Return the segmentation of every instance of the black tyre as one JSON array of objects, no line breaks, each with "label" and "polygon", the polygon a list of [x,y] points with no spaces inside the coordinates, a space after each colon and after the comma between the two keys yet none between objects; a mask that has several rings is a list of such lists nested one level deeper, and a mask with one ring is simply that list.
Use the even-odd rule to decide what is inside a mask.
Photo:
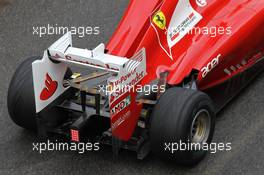
[{"label": "black tyre", "polygon": [[[7,102],[9,114],[12,120],[18,125],[23,128],[36,131],[37,127],[36,120],[35,103],[33,83],[32,68],[32,62],[40,59],[43,57],[32,57],[27,59],[19,65],[12,78],[9,86],[8,93]],[[61,115],[61,112],[55,109],[51,108],[48,112],[47,118],[47,122],[51,122],[54,124],[56,124]],[[70,77],[72,73],[69,68],[66,74],[66,77]],[[66,98],[65,96],[61,98]]]},{"label": "black tyre", "polygon": [[[170,88],[160,98],[153,111],[151,118],[150,136],[151,144],[151,148],[154,153],[160,157],[163,158],[175,161],[179,164],[184,165],[194,165],[198,163],[203,159],[207,152],[207,150],[200,149],[204,143],[209,144],[211,143],[213,136],[215,124],[215,117],[214,108],[211,99],[205,94],[201,92],[183,88]],[[194,143],[201,146],[193,147],[191,143]]]}]

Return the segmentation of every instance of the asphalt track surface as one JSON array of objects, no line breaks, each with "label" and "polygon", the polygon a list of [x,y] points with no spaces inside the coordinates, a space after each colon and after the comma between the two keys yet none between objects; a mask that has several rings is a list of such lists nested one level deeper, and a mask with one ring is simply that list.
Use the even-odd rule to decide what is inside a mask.
[{"label": "asphalt track surface", "polygon": [[264,74],[260,75],[253,83],[236,98],[218,115],[214,142],[232,142],[232,151],[226,152],[218,152],[215,154],[209,154],[204,161],[197,166],[192,168],[180,167],[168,162],[161,161],[153,155],[149,155],[144,161],[137,160],[134,153],[126,151],[122,152],[117,162],[113,162],[111,150],[110,148],[103,149],[98,152],[87,152],[84,154],[79,154],[75,152],[47,152],[42,154],[32,151],[32,143],[37,141],[36,135],[22,129],[14,124],[9,118],[6,103],[8,85],[16,67],[26,58],[33,55],[41,55],[45,49],[59,37],[58,35],[45,36],[41,38],[37,35],[33,35],[33,26],[47,26],[47,24],[62,26],[100,26],[100,35],[87,36],[83,38],[74,37],[74,46],[84,48],[93,48],[101,42],[106,42],[112,34],[128,3],[128,0],[65,0],[67,1],[60,0],[56,1],[52,0],[8,0],[0,0],[0,55],[1,53],[0,76],[1,83],[0,90],[0,174],[123,174],[196,174],[263,174],[264,162],[264,153],[263,149],[264,139]]}]

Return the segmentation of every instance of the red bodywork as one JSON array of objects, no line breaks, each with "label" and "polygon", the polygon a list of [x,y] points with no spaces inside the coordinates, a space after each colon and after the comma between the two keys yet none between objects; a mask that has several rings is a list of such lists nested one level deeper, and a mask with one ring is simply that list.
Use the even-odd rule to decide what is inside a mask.
[{"label": "red bodywork", "polygon": [[[146,0],[142,1],[136,0],[131,0],[127,10],[119,25],[108,44],[107,49],[111,54],[121,56],[130,57],[144,47],[146,49],[147,67],[147,76],[143,79],[142,84],[148,83],[158,77],[161,72],[168,71],[168,84],[173,85],[178,85],[194,70],[198,72],[197,83],[199,90],[205,91],[222,83],[247,69],[256,63],[264,54],[264,1],[254,0],[238,0],[234,1],[228,0],[207,0],[205,7],[198,4],[199,0],[190,0],[191,7],[203,17],[195,26],[202,29],[205,27],[210,28],[214,27],[221,28],[230,29],[232,33],[219,34],[214,37],[212,35],[201,33],[195,33],[187,34],[171,48],[171,58],[166,51],[170,50],[167,39],[167,30],[173,19],[174,12],[180,0]],[[133,132],[137,122],[142,106],[135,103],[135,94],[131,94],[132,103],[128,110],[132,111],[129,117],[124,121],[113,131],[113,135],[123,140],[129,140]],[[152,20],[157,11],[162,11],[166,19],[166,29],[163,30],[153,24]],[[125,114],[124,113],[112,118],[112,124]],[[212,62],[214,58],[218,58],[218,63]]]}]

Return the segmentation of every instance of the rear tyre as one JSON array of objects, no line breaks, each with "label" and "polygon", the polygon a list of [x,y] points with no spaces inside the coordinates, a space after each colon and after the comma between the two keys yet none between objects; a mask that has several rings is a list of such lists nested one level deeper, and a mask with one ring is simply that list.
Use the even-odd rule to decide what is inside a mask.
[{"label": "rear tyre", "polygon": [[[181,165],[194,165],[198,163],[203,159],[207,152],[208,151],[200,149],[204,143],[210,144],[212,140],[215,126],[215,117],[214,108],[211,99],[205,94],[201,92],[183,88],[177,88],[179,87],[169,89],[161,96],[153,111],[151,118],[150,136],[151,146],[151,150],[157,155],[162,158],[172,160]],[[201,146],[194,147],[190,144],[194,143]]]},{"label": "rear tyre", "polygon": [[[36,118],[35,105],[35,101],[33,83],[32,68],[32,64],[35,60],[39,60],[43,57],[31,57],[22,62],[16,70],[11,80],[8,91],[7,102],[9,114],[11,119],[19,126],[23,128],[36,131],[37,129]],[[58,109],[51,108],[48,112],[46,120],[47,123],[51,123],[56,124],[61,116],[61,111],[56,110]],[[71,77],[72,72],[68,69],[65,77]],[[61,98],[66,99],[66,96]]]}]

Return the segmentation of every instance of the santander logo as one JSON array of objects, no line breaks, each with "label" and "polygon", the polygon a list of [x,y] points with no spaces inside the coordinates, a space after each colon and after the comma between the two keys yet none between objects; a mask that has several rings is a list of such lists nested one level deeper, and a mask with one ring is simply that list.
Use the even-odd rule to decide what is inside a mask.
[{"label": "santander logo", "polygon": [[45,85],[46,86],[42,91],[40,95],[40,99],[44,101],[47,100],[56,92],[58,85],[57,81],[53,81],[49,74],[47,72],[46,76]]}]

